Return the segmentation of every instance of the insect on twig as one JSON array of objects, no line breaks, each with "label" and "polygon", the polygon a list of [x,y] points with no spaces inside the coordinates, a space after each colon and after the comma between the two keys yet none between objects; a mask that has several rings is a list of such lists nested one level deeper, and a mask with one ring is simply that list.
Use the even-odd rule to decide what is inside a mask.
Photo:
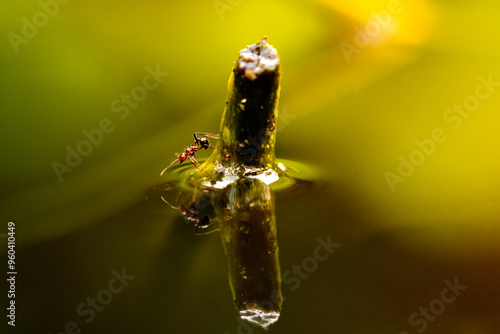
[{"label": "insect on twig", "polygon": [[162,200],[171,207],[176,210],[179,210],[186,220],[194,223],[195,227],[194,234],[199,235],[209,234],[220,230],[219,228],[206,231],[197,231],[200,229],[205,229],[217,221],[210,220],[210,216],[206,215],[201,219],[198,213],[194,201],[193,201],[187,206],[182,203],[177,207],[171,205],[162,195],[161,197]]},{"label": "insect on twig", "polygon": [[188,158],[194,166],[195,165],[199,169],[200,165],[195,158],[195,155],[198,150],[211,148],[212,149],[216,149],[215,147],[211,146],[207,138],[198,138],[197,135],[198,135],[215,139],[219,139],[219,135],[209,134],[211,133],[194,132],[194,144],[186,148],[184,152],[180,154],[176,153],[174,154],[178,157],[159,174],[163,175],[166,170],[172,166],[175,162],[179,161],[180,164]]}]

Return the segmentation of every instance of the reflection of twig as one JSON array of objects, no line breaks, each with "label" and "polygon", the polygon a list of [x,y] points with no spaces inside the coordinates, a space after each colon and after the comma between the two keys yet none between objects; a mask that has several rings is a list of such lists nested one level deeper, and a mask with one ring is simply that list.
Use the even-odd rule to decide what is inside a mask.
[{"label": "reflection of twig", "polygon": [[229,276],[233,294],[233,301],[242,318],[265,329],[278,320],[281,309],[282,299],[280,287],[280,273],[274,201],[270,186],[256,179],[245,179],[234,183],[215,194],[214,207],[216,213],[220,220],[221,238],[228,262]]}]

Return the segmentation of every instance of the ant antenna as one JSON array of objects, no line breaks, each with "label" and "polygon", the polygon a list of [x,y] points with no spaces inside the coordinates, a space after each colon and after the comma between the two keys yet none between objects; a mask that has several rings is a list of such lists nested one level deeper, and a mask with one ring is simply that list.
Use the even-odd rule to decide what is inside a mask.
[{"label": "ant antenna", "polygon": [[179,208],[175,207],[168,202],[163,196],[163,194],[161,197],[162,201],[169,205],[169,207],[170,205],[172,209],[174,209],[179,210],[177,209]]},{"label": "ant antenna", "polygon": [[[162,176],[166,170],[172,166],[175,162],[179,161],[179,159],[177,158],[164,169],[162,171],[160,174],[160,176]],[[176,155],[178,156],[177,152]]]}]

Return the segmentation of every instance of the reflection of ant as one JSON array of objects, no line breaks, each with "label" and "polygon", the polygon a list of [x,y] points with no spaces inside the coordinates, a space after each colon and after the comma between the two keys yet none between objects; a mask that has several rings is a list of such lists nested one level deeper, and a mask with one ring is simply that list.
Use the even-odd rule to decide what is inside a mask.
[{"label": "reflection of ant", "polygon": [[197,212],[196,204],[192,201],[190,205],[187,206],[182,203],[177,207],[172,205],[161,195],[161,199],[167,204],[174,209],[179,210],[181,214],[185,217],[185,219],[194,223],[195,227],[194,234],[199,235],[209,234],[216,231],[219,231],[219,228],[201,232],[197,230],[206,228],[216,222],[214,221],[210,221],[210,216],[206,215],[202,218],[200,218]]},{"label": "reflection of ant", "polygon": [[208,139],[204,138],[198,138],[197,135],[199,135],[216,139],[219,139],[219,135],[215,135],[208,133],[194,132],[194,145],[187,147],[184,152],[179,155],[178,153],[175,153],[178,158],[175,160],[160,173],[162,176],[164,172],[176,162],[179,161],[180,164],[188,159],[199,169],[200,165],[194,157],[197,151],[201,149],[206,149],[210,148],[215,150],[217,148],[210,146]]}]

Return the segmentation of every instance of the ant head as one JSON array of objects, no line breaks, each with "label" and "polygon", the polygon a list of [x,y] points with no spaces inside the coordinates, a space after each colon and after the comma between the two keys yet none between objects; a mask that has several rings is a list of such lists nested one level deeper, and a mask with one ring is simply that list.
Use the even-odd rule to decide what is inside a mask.
[{"label": "ant head", "polygon": [[185,161],[187,157],[185,153],[182,153],[179,157],[179,162],[181,163]]},{"label": "ant head", "polygon": [[185,213],[189,212],[188,208],[183,204],[181,203],[179,207],[179,211],[183,214],[187,214]]}]

